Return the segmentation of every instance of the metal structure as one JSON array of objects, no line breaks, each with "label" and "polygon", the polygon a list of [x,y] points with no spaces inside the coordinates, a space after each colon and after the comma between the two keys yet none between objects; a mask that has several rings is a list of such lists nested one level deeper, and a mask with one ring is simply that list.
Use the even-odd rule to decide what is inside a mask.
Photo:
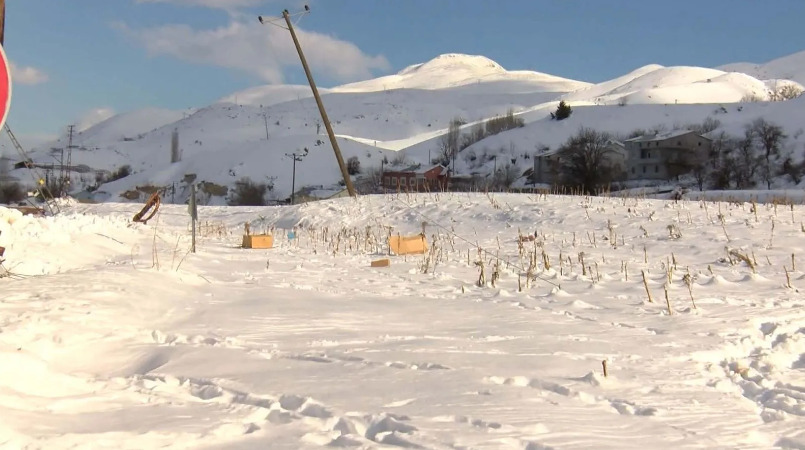
[{"label": "metal structure", "polygon": [[307,148],[304,148],[302,153],[292,153],[290,154],[286,153],[285,156],[292,159],[293,161],[292,187],[290,199],[290,204],[293,205],[295,198],[295,178],[296,162],[301,161],[308,155],[309,151]]},{"label": "metal structure", "polygon": [[[29,170],[34,182],[37,187],[37,190],[45,203],[46,209],[51,215],[55,215],[59,213],[60,209],[45,179],[32,165],[28,165]],[[27,163],[30,159],[25,151],[7,124],[5,124],[5,129],[12,143],[22,160]]]},{"label": "metal structure", "polygon": [[309,13],[310,11],[309,7],[305,4],[304,11],[291,15],[287,9],[281,13],[287,28],[276,23],[280,18],[275,18],[260,16],[258,18],[261,24],[269,24],[274,25],[289,31],[291,35],[316,102],[330,140],[332,146],[348,192],[351,197],[356,197],[357,195],[349,174],[330,122],[320,96],[312,75],[293,27],[291,17],[300,17]]}]

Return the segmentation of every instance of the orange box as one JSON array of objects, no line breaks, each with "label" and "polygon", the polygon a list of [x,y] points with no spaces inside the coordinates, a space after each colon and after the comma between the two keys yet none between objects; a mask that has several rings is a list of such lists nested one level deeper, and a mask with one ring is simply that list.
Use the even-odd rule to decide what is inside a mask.
[{"label": "orange box", "polygon": [[390,265],[390,260],[388,259],[379,259],[381,260],[376,260],[371,262],[371,267],[389,267]]},{"label": "orange box", "polygon": [[243,248],[256,249],[268,249],[273,247],[273,242],[274,240],[273,235],[244,235],[242,245]]},{"label": "orange box", "polygon": [[407,236],[393,236],[389,237],[389,246],[392,252],[397,255],[420,254],[424,254],[427,250],[427,245],[426,238],[420,234],[421,235]]}]

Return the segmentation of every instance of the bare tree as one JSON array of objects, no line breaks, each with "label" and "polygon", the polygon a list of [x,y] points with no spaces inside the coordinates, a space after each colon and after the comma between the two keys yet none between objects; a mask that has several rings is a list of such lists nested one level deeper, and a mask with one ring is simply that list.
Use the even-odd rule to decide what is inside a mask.
[{"label": "bare tree", "polygon": [[751,129],[747,127],[744,137],[736,141],[734,153],[732,156],[734,163],[734,180],[737,188],[742,189],[753,187],[758,167],[762,165],[762,159],[756,155],[754,141],[755,143],[755,136]]},{"label": "bare tree", "polygon": [[780,126],[771,123],[762,118],[758,118],[748,126],[747,133],[751,133],[753,140],[757,141],[762,151],[764,164],[761,168],[761,174],[769,190],[771,187],[771,181],[776,171],[776,161],[783,143],[787,137]]},{"label": "bare tree", "polygon": [[455,118],[450,122],[447,133],[442,138],[439,144],[440,163],[448,167],[452,161],[454,166],[455,158],[458,153],[459,149],[460,127],[463,122],[460,118]]},{"label": "bare tree", "polygon": [[617,170],[614,163],[615,151],[611,144],[611,135],[605,132],[601,132],[588,128],[581,128],[580,131],[559,148],[558,152],[562,167],[562,177],[566,185],[582,188],[585,192],[590,193],[615,179]]},{"label": "bare tree", "polygon": [[802,95],[803,91],[800,87],[794,84],[790,83],[781,84],[776,82],[775,86],[770,89],[769,96],[770,101],[785,101],[789,100],[794,99]]},{"label": "bare tree", "polygon": [[494,184],[496,188],[503,190],[508,189],[521,175],[519,170],[516,165],[510,164],[506,164],[505,167],[499,169],[494,175]]}]

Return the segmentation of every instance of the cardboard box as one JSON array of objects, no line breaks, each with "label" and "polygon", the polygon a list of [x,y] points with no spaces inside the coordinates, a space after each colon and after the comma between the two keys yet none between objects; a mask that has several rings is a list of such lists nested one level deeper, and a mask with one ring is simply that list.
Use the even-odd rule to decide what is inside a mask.
[{"label": "cardboard box", "polygon": [[273,247],[273,242],[274,240],[273,235],[244,235],[242,245],[243,248],[256,249],[268,249]]},{"label": "cardboard box", "polygon": [[389,267],[390,265],[390,260],[388,259],[379,259],[381,260],[376,260],[371,262],[371,267]]},{"label": "cardboard box", "polygon": [[389,246],[392,252],[397,255],[424,254],[427,250],[427,245],[425,237],[422,235],[406,236],[400,236],[398,235],[389,237]]}]

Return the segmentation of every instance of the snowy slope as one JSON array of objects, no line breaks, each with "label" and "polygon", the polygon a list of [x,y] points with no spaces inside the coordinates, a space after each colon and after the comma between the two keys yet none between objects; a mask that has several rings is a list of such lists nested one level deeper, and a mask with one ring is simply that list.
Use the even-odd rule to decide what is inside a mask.
[{"label": "snowy slope", "polygon": [[443,54],[425,63],[409,66],[397,74],[340,86],[333,90],[340,92],[367,92],[394,89],[439,89],[491,82],[509,81],[529,86],[531,91],[546,92],[566,92],[582,88],[590,84],[537,72],[525,71],[508,71],[497,63],[483,56],[458,54]]},{"label": "snowy slope", "polygon": [[[734,136],[742,135],[746,125],[758,118],[780,125],[787,133],[788,137],[782,151],[791,152],[796,160],[801,160],[805,155],[802,151],[805,146],[805,132],[803,132],[802,113],[805,109],[805,96],[785,102],[737,104],[729,105],[698,105],[670,104],[666,105],[638,104],[617,106],[576,105],[570,119],[561,121],[551,120],[549,114],[556,109],[556,101],[525,112],[520,116],[526,121],[526,126],[488,137],[462,150],[456,160],[456,171],[461,174],[491,174],[495,167],[500,168],[513,163],[521,173],[533,167],[533,155],[544,149],[555,150],[577,133],[582,126],[610,133],[622,139],[635,130],[650,130],[658,127],[668,130],[700,124],[707,118],[718,120],[721,124],[717,131]],[[435,155],[440,136],[409,147],[405,152],[412,161],[425,162],[430,152]],[[779,180],[775,186],[785,187],[786,180]]]},{"label": "snowy slope", "polygon": [[[262,106],[266,107],[280,103],[312,97],[312,93],[309,85],[264,85],[242,90],[226,96],[218,101],[220,103],[231,103],[239,105]],[[325,94],[330,91],[328,89],[318,88],[321,95]]]},{"label": "snowy slope", "polygon": [[763,64],[745,63],[736,63],[724,65],[717,68],[717,69],[728,72],[737,72],[744,73],[756,78],[764,80],[781,79],[794,81],[805,86],[805,50],[794,54],[779,58]]},{"label": "snowy slope", "polygon": [[[512,109],[529,126],[485,139],[469,150],[479,153],[507,155],[518,152],[523,170],[529,166],[527,155],[546,145],[554,148],[582,126],[620,133],[660,125],[667,128],[688,125],[720,112],[723,104],[731,114],[719,117],[728,132],[738,131],[752,118],[762,116],[784,125],[793,146],[801,142],[801,112],[784,103],[728,106],[748,96],[766,99],[771,80],[762,81],[748,75],[694,67],[646,66],[609,81],[592,85],[533,72],[509,71],[485,57],[450,54],[406,68],[396,75],[322,90],[324,105],[347,158],[358,157],[364,172],[380,168],[383,160],[406,158],[412,162],[428,163],[428,155],[435,156],[451,120],[459,118],[467,123],[465,129]],[[196,175],[196,180],[231,186],[241,175],[260,180],[275,180],[277,198],[287,198],[291,183],[286,154],[306,147],[313,153],[299,168],[299,187],[309,184],[326,186],[339,182],[340,176],[316,105],[305,86],[262,86],[233,94],[212,105],[188,113],[148,110],[116,116],[78,135],[73,163],[109,170],[129,164],[136,174],[102,188],[96,199],[119,199],[121,193],[146,184],[165,186],[183,182],[187,175]],[[570,102],[576,111],[571,119],[560,123],[547,120],[560,98]],[[173,130],[179,130],[182,161],[170,166],[170,137]],[[64,146],[63,139],[32,153],[35,160],[49,164],[53,162],[48,148]],[[90,174],[74,181],[74,186],[91,185],[95,178]],[[494,162],[481,167],[493,170]]]},{"label": "snowy slope", "polygon": [[[83,146],[95,146],[105,143],[119,142],[125,139],[132,139],[166,125],[180,120],[184,114],[193,112],[191,111],[184,112],[157,108],[146,108],[139,110],[118,114],[74,135],[73,141],[74,145]],[[66,136],[59,139],[53,146],[67,146]]]},{"label": "snowy slope", "polygon": [[713,69],[694,67],[666,67],[655,65],[649,65],[636,70],[624,76],[568,94],[563,98],[569,101],[583,102],[592,100],[596,104],[661,104],[732,103],[739,102],[743,97],[754,96],[760,99],[767,99],[768,86],[764,82],[744,74],[732,74]]},{"label": "snowy slope", "polygon": [[[198,253],[191,253],[186,208],[167,205],[149,225],[129,223],[139,205],[111,204],[66,206],[58,217],[30,218],[0,207],[0,238],[12,276],[1,279],[0,326],[0,407],[0,446],[7,448],[186,448],[549,449],[802,448],[805,444],[805,349],[801,223],[805,218],[805,208],[743,203],[664,202],[650,199],[463,194],[372,196],[288,207],[258,208],[201,207]],[[386,256],[387,233],[418,233],[423,223],[434,252],[427,267],[423,256],[391,257],[390,268],[372,269],[369,262]],[[258,232],[275,227],[274,250],[237,249],[245,222]],[[754,269],[727,253],[729,248],[758,261]],[[478,260],[483,260],[487,282],[478,284]],[[287,241],[284,232],[296,226],[296,241]],[[518,246],[518,233],[537,237]],[[679,238],[669,238],[669,226],[676,227]]]}]

